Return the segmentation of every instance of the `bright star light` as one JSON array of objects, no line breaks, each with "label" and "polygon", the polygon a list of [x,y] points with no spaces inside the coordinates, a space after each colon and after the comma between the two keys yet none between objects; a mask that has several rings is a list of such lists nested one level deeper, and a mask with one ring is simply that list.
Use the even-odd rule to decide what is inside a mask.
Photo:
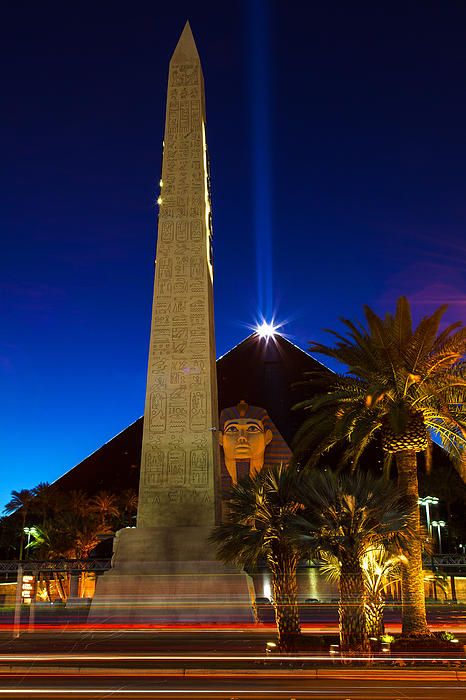
[{"label": "bright star light", "polygon": [[278,329],[278,326],[276,326],[272,323],[274,322],[268,323],[264,320],[261,324],[256,327],[256,332],[261,338],[265,338],[267,339],[274,336]]}]

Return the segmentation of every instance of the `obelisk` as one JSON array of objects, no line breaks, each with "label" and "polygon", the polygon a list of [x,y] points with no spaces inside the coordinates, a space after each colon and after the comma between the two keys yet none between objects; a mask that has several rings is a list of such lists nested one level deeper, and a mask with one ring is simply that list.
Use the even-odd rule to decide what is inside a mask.
[{"label": "obelisk", "polygon": [[190,27],[187,22],[170,62],[159,208],[156,266],[145,407],[137,527],[213,526],[216,519],[216,493],[219,481],[218,443],[215,433],[218,421],[213,302],[212,225],[206,134],[204,83],[199,57]]},{"label": "obelisk", "polygon": [[89,620],[102,621],[169,623],[191,623],[252,622],[251,596],[253,583],[245,573],[218,563],[208,538],[220,510],[220,464],[217,434],[218,420],[213,303],[212,226],[203,77],[199,57],[190,27],[187,22],[170,62],[159,208],[157,248],[144,420],[137,527],[121,529],[116,535],[111,569],[98,579]]}]

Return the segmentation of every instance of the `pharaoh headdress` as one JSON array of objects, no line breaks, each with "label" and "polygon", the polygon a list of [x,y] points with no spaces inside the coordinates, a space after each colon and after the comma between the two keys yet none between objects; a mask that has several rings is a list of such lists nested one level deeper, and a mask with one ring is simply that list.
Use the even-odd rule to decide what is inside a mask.
[{"label": "pharaoh headdress", "polygon": [[[287,464],[290,460],[292,455],[291,450],[278,430],[265,409],[257,406],[249,406],[245,401],[241,401],[236,406],[227,408],[221,411],[219,428],[223,432],[225,423],[231,420],[243,418],[249,418],[262,421],[265,430],[270,429],[273,436],[271,441],[266,447],[264,457],[264,466],[280,463]],[[238,462],[238,477],[240,478],[248,473],[249,465],[248,461],[244,463]],[[222,450],[222,483],[226,486],[225,482],[229,482],[230,478],[224,462]]]}]

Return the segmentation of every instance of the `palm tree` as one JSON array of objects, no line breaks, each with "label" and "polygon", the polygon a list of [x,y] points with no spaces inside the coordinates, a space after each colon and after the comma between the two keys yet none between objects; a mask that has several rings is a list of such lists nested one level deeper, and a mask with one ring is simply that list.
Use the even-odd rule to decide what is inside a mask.
[{"label": "palm tree", "polygon": [[97,513],[100,517],[101,524],[108,529],[108,519],[115,518],[120,515],[120,508],[118,504],[118,500],[115,495],[105,491],[99,491],[89,502],[91,512]]},{"label": "palm tree", "polygon": [[298,536],[306,543],[310,555],[319,557],[322,553],[339,561],[340,573],[339,579],[340,597],[339,613],[340,621],[340,644],[342,651],[368,651],[368,640],[366,622],[366,590],[362,560],[370,549],[382,546],[400,547],[411,534],[409,524],[409,513],[406,502],[400,498],[396,490],[384,479],[376,479],[369,474],[337,475],[330,471],[321,472],[306,470],[300,482],[300,496],[305,510],[296,519]]},{"label": "palm tree", "polygon": [[138,502],[138,493],[133,489],[127,489],[122,491],[119,497],[119,502],[121,517],[121,522],[123,526],[127,526],[133,524],[134,516],[137,512]]},{"label": "palm tree", "polygon": [[7,514],[19,513],[21,520],[20,549],[19,547],[19,560],[21,561],[23,557],[24,545],[24,529],[26,525],[27,517],[34,499],[34,494],[32,490],[28,489],[23,489],[19,491],[14,490],[11,492],[12,498],[4,507],[4,512]]},{"label": "palm tree", "polygon": [[[93,513],[86,516],[80,516],[68,511],[63,511],[57,513],[41,527],[37,526],[33,529],[32,536],[33,538],[29,546],[41,559],[54,559],[62,557],[68,559],[88,559],[91,553],[101,540],[101,536],[111,533],[109,526],[104,523]],[[54,577],[59,594],[62,599],[66,600],[69,588],[69,574],[61,574],[55,573]],[[84,588],[85,573],[84,570],[81,574],[81,595]]]},{"label": "palm tree", "polygon": [[11,521],[14,519],[6,515],[0,517],[0,559],[10,559],[15,558],[16,554],[15,555],[16,547],[15,542],[17,534],[17,523]]},{"label": "palm tree", "polygon": [[400,564],[403,560],[401,553],[397,555],[390,552],[382,545],[369,551],[364,558],[363,563],[364,578],[367,593],[366,608],[366,623],[369,637],[380,638],[384,633],[384,615],[386,590],[394,583],[400,581]]},{"label": "palm tree", "polygon": [[42,527],[34,526],[32,535],[33,540],[28,547],[35,550],[45,559],[59,558],[76,559],[86,558],[99,541],[98,535],[101,529],[100,522],[94,514],[87,518],[83,517],[79,518],[73,513],[64,511],[58,513]]},{"label": "palm tree", "polygon": [[[33,552],[36,558],[43,560],[54,560],[62,558],[68,559],[73,557],[72,525],[75,517],[72,513],[60,512],[40,526],[36,525],[31,530],[32,538],[27,548]],[[54,571],[53,575],[56,589],[62,601],[66,601],[69,593],[70,574]],[[52,600],[50,577],[47,571],[44,575],[45,587],[49,600]]]},{"label": "palm tree", "polygon": [[76,518],[72,513],[60,512],[55,515],[41,526],[37,525],[31,528],[32,539],[28,547],[35,552],[37,558],[45,560],[49,559],[74,558],[74,535],[77,525]]},{"label": "palm tree", "polygon": [[91,506],[88,494],[82,490],[72,490],[66,494],[61,504],[62,509],[70,512],[79,517],[84,517],[89,513]]},{"label": "palm tree", "polygon": [[47,516],[56,506],[56,492],[53,486],[52,486],[47,482],[41,482],[31,490],[34,497],[31,506],[31,512],[36,515],[40,516],[42,525],[46,522]]},{"label": "palm tree", "polygon": [[[383,320],[365,306],[367,328],[345,319],[346,336],[330,331],[338,339],[334,347],[311,342],[310,350],[330,357],[349,367],[346,374],[333,374],[327,370],[308,376],[311,389],[318,386],[318,392],[295,407],[304,409],[308,415],[296,438],[297,451],[310,464],[315,464],[324,453],[336,447],[345,447],[344,461],[351,461],[354,467],[367,446],[379,436],[386,454],[395,457],[400,493],[409,499],[411,528],[414,533],[420,533],[418,500],[417,452],[429,452],[431,436],[436,436],[459,463],[465,453],[466,441],[465,366],[463,360],[466,350],[466,329],[456,322],[439,333],[439,326],[446,307],[441,307],[413,328],[409,304],[405,297],[400,297],[395,315],[387,314]],[[426,619],[421,542],[417,535],[406,549],[406,559],[402,571],[403,634],[415,636],[429,634]]]},{"label": "palm tree", "polygon": [[214,528],[210,540],[217,545],[217,558],[226,563],[232,563],[247,569],[255,567],[261,558],[265,558],[271,573],[273,603],[275,611],[279,651],[289,651],[293,649],[300,633],[300,627],[297,594],[296,570],[303,553],[303,545],[291,537],[294,516],[301,506],[296,498],[296,485],[300,478],[293,469],[277,464],[241,480],[232,487],[227,500],[229,514],[227,522]]},{"label": "palm tree", "polygon": [[[380,546],[372,547],[363,555],[361,562],[366,597],[365,602],[365,615],[367,634],[369,638],[379,638],[384,632],[384,623],[383,619],[385,606],[385,592],[390,585],[400,580],[400,556],[389,552],[385,547]],[[321,554],[322,564],[319,571],[331,581],[340,581],[341,567],[339,560],[333,555],[325,552]]]},{"label": "palm tree", "polygon": [[73,541],[74,557],[77,559],[88,559],[91,553],[101,541],[101,536],[111,534],[111,528],[100,520],[89,518],[79,523],[76,528],[73,534]]}]

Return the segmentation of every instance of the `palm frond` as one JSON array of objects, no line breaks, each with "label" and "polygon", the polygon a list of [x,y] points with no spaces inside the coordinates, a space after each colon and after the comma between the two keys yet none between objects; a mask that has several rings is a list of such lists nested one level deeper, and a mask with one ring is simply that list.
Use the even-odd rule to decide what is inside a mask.
[{"label": "palm frond", "polygon": [[297,406],[306,415],[293,443],[297,453],[315,466],[325,453],[335,448],[341,448],[344,457],[358,460],[380,431],[386,434],[391,430],[397,439],[390,442],[403,446],[403,437],[413,423],[413,417],[422,415],[425,427],[441,438],[443,444],[457,461],[464,451],[462,437],[466,435],[466,346],[466,329],[459,323],[451,324],[439,333],[439,325],[445,311],[444,306],[438,308],[431,316],[427,316],[413,329],[409,303],[404,296],[398,300],[395,315],[387,314],[383,319],[368,307],[364,309],[367,327],[342,318],[347,333],[331,332],[336,341],[332,347],[319,343],[311,343],[311,350],[331,357],[346,365],[349,372],[331,377],[327,369],[320,377],[324,390],[315,389],[319,386],[319,373],[315,373],[309,388],[309,396]]}]

